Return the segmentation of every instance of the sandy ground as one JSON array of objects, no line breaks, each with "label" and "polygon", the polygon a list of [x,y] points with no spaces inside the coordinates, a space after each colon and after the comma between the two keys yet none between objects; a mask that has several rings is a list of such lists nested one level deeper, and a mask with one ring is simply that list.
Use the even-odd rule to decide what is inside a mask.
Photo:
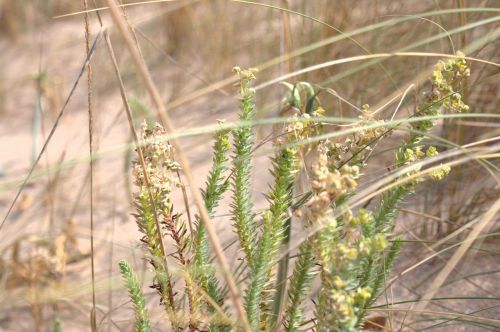
[{"label": "sandy ground", "polygon": [[[74,236],[76,242],[66,242],[69,256],[74,257],[74,262],[68,262],[58,270],[59,275],[48,283],[39,295],[42,303],[59,296],[59,303],[44,306],[42,320],[47,331],[55,317],[62,321],[64,331],[88,331],[88,319],[91,306],[89,244],[88,143],[85,78],[81,80],[53,137],[32,178],[2,229],[0,248],[4,267],[12,261],[12,248],[17,243],[23,254],[30,255],[40,250],[39,239],[56,238],[63,233],[67,238]],[[0,136],[1,166],[0,191],[0,216],[4,216],[21,181],[31,166],[33,150],[38,151],[46,138],[82,64],[84,48],[83,29],[72,20],[60,20],[30,35],[24,35],[14,42],[0,39],[0,73],[2,81]],[[107,328],[129,330],[131,310],[118,277],[117,260],[128,257],[138,269],[143,265],[138,241],[140,235],[131,215],[130,197],[126,189],[123,144],[128,142],[130,137],[125,116],[106,50],[101,42],[94,59],[94,109],[96,129],[95,140],[99,157],[96,161],[94,177],[95,210],[96,268],[98,303],[98,318]],[[216,92],[210,96],[173,110],[171,114],[178,130],[215,123],[220,118],[235,119],[236,100],[226,94]],[[455,277],[498,268],[498,260],[495,256],[478,253],[473,262],[450,277],[449,284],[437,294],[444,297],[496,295],[499,280],[492,277],[474,276],[451,283]],[[28,283],[4,288],[0,291],[0,329],[14,331],[33,330],[33,295]],[[411,299],[424,292],[430,279],[442,265],[442,260],[435,259],[405,276],[389,290],[387,298],[394,301]],[[203,183],[210,165],[210,136],[204,135],[181,139],[193,167],[193,173],[198,182]],[[256,211],[266,205],[262,194],[269,179],[267,156],[261,156],[256,160],[254,168]],[[498,304],[494,301],[480,300],[470,301],[454,300],[430,306],[429,310],[471,312]],[[167,102],[172,92],[176,77],[169,65],[153,66],[154,77]],[[137,86],[131,64],[122,47],[117,42],[120,65],[127,80],[127,88],[147,104],[149,99]],[[396,271],[402,271],[429,254],[421,245],[409,245],[398,260]],[[33,120],[39,96],[35,79],[40,67],[46,74],[47,80],[42,98],[43,112],[41,124],[33,128]],[[231,239],[231,226],[226,217],[215,218],[219,235],[227,242]],[[461,326],[459,322],[453,327],[435,327],[435,331],[483,331],[482,327],[474,328]],[[493,308],[480,313],[485,317],[500,318],[499,308]],[[181,196],[178,192],[174,204],[178,210],[185,213]],[[159,312],[156,300],[151,300],[149,308],[154,312]],[[217,214],[222,215],[228,212],[228,204],[223,204]],[[228,252],[232,264],[237,264],[237,253]],[[5,283],[9,269],[5,269],[2,275]],[[163,64],[158,56],[150,62]],[[110,307],[114,309],[112,316],[107,315]],[[113,319],[111,325],[107,325],[109,316]],[[446,260],[449,254],[443,254],[442,259]],[[62,169],[54,169],[58,164]]]}]

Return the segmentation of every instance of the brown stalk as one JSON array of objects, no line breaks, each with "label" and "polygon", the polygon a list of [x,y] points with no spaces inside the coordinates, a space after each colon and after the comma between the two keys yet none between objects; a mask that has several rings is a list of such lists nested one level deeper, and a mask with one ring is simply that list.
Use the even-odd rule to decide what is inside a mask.
[{"label": "brown stalk", "polygon": [[[282,18],[283,32],[283,49],[285,54],[291,53],[293,45],[291,34],[291,29],[290,16],[288,11],[285,10],[281,12]],[[287,71],[292,73],[293,69],[293,61],[290,57],[287,61]],[[281,3],[282,8],[288,9],[288,4],[287,0],[282,0]]]},{"label": "brown stalk", "polygon": [[[89,183],[90,188],[89,192],[90,198],[90,226],[91,258],[91,268],[92,290],[92,311],[90,317],[92,331],[97,331],[96,314],[96,305],[95,282],[95,267],[94,244],[94,240],[93,195],[93,168],[94,164],[93,159],[93,116],[92,93],[92,67],[90,62],[87,63],[87,92],[88,114],[89,147],[89,154],[90,158],[89,163],[90,172]],[[85,13],[84,17],[85,25],[85,44],[87,57],[90,53],[90,30],[88,13]],[[88,5],[87,0],[83,1],[85,11],[88,9]]]},{"label": "brown stalk", "polygon": [[190,234],[190,236],[194,234],[191,214],[189,206],[189,202],[188,198],[185,184],[182,181],[179,170],[176,170],[176,172],[179,182],[183,198],[184,205],[186,212]]},{"label": "brown stalk", "polygon": [[173,213],[171,208],[169,212],[164,212],[164,221],[165,227],[169,232],[176,245],[177,257],[178,261],[185,270],[185,281],[186,291],[190,316],[189,319],[189,327],[190,331],[195,331],[197,330],[194,312],[195,308],[195,301],[193,291],[193,283],[188,270],[189,268],[189,260],[184,253],[187,244],[184,239],[187,230],[184,225],[176,228],[176,223],[178,223],[179,215]]},{"label": "brown stalk", "polygon": [[[123,17],[132,37],[141,60],[144,61],[144,57],[137,37],[136,30],[132,25],[127,14],[125,5],[123,6],[122,0],[117,0],[119,1],[118,5],[122,8]],[[183,199],[187,217],[188,219],[189,230],[191,235],[193,234],[193,229],[191,215],[189,207],[189,202],[184,183],[183,182],[179,170],[176,171],[181,189],[183,195]],[[99,12],[96,13],[99,15]]]},{"label": "brown stalk", "polygon": [[[480,323],[492,324],[496,325],[499,324],[500,320],[477,316],[469,314],[464,314],[453,312],[448,312],[429,310],[421,310],[416,309],[408,312],[413,315],[426,316],[444,318],[449,318],[453,319],[462,318],[466,321],[468,320]],[[367,309],[367,311],[372,312],[403,312],[408,309],[402,308],[375,308],[373,309]]]},{"label": "brown stalk", "polygon": [[[226,281],[234,304],[244,331],[250,331],[250,329],[244,309],[242,299],[234,279],[231,275],[230,267],[225,256],[218,236],[211,222],[201,194],[192,175],[190,164],[183,152],[178,140],[174,138],[171,143],[177,153],[180,164],[185,174],[200,215],[201,219],[204,224],[210,241],[214,249],[216,257],[222,269],[223,274]],[[140,57],[140,55],[134,45],[133,39],[119,10],[114,0],[105,0],[109,6],[113,20],[124,40],[131,55],[139,75],[151,97],[163,126],[171,135],[175,132],[174,128],[160,95],[150,75],[149,71]]]}]

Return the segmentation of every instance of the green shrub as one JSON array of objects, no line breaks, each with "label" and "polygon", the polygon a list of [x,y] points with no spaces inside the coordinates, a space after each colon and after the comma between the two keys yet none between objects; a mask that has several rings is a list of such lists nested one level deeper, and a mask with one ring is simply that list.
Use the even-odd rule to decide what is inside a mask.
[{"label": "green shrub", "polygon": [[[231,219],[241,252],[245,277],[240,280],[248,321],[252,331],[283,329],[290,332],[315,326],[317,331],[360,331],[368,310],[378,297],[401,245],[392,235],[398,210],[417,185],[426,179],[441,180],[451,169],[442,165],[422,172],[422,161],[437,156],[437,150],[433,146],[425,147],[422,141],[442,111],[460,112],[468,110],[459,93],[463,82],[470,73],[462,54],[456,58],[438,64],[431,80],[432,86],[425,100],[415,111],[407,135],[396,150],[391,178],[382,194],[366,210],[349,206],[358,192],[373,146],[402,126],[375,119],[368,106],[364,106],[360,120],[350,125],[356,129],[343,140],[334,141],[324,137],[324,123],[328,122],[312,84],[302,82],[294,85],[286,84],[289,91],[285,107],[294,111],[294,115],[284,119],[281,126],[275,126],[275,154],[272,159],[271,173],[274,178],[267,193],[268,207],[261,213],[254,212],[251,194],[252,159],[255,149],[255,137],[252,123],[255,114],[254,91],[250,86],[255,71],[234,68],[240,80],[239,95],[241,99],[240,126],[235,129],[222,129],[215,134],[213,162],[203,193],[207,210],[212,217],[224,194],[229,191],[231,198]],[[165,132],[160,125],[149,126],[144,124],[142,148],[146,170],[139,161],[134,164],[136,218],[149,262],[154,270],[156,288],[174,330],[200,330],[223,331],[241,328],[225,301],[227,293],[218,276],[203,223],[197,220],[192,235],[187,229],[180,215],[173,210],[171,194],[179,185],[175,172],[180,169],[174,158],[174,151],[164,138]],[[120,265],[136,310],[138,332],[149,326],[143,298],[131,271],[124,261]],[[176,273],[169,271],[163,240],[165,235],[169,236],[175,248]],[[301,223],[307,234],[300,243],[291,245],[291,220]],[[305,171],[310,187],[302,193],[296,184]],[[320,281],[319,292],[313,292],[312,284],[316,277]],[[183,292],[174,291],[174,281],[183,283]],[[306,310],[309,299],[315,303],[315,310]],[[297,249],[295,259],[290,259],[289,250]],[[233,138],[233,150],[230,143],[231,134]]]}]

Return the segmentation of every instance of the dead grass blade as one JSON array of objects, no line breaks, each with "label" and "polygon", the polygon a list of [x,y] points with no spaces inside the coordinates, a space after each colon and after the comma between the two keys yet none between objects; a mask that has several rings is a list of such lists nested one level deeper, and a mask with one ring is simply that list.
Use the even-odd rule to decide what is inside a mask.
[{"label": "dead grass blade", "polygon": [[[91,328],[93,332],[97,330],[96,311],[95,279],[95,263],[94,240],[94,193],[93,189],[94,185],[94,161],[92,157],[94,148],[93,143],[93,111],[92,94],[93,96],[92,87],[92,68],[90,60],[87,66],[87,90],[88,122],[89,144],[89,154],[90,158],[89,163],[89,194],[90,232],[91,270],[92,292],[92,309],[90,318],[91,322]],[[88,13],[85,13],[84,19],[85,33],[85,47],[87,56],[89,56],[91,47],[90,40],[90,26]],[[83,0],[84,9],[88,10],[88,4],[87,0]]]},{"label": "dead grass blade", "polygon": [[423,311],[429,303],[429,299],[432,299],[441,287],[457,264],[459,263],[467,251],[483,230],[487,229],[490,223],[497,214],[500,209],[500,200],[499,198],[484,215],[480,222],[475,226],[466,239],[453,255],[445,266],[434,280],[429,288],[416,307],[416,311]]}]

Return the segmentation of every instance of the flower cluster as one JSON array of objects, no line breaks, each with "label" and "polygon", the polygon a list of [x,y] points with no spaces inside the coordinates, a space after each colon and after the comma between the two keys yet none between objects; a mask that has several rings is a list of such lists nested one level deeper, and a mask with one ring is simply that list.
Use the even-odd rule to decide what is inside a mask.
[{"label": "flower cluster", "polygon": [[328,154],[329,158],[335,160],[339,166],[347,163],[361,167],[364,167],[366,160],[371,153],[376,143],[381,140],[387,137],[392,131],[388,130],[388,126],[384,120],[377,120],[374,113],[369,111],[369,105],[364,104],[362,114],[357,118],[360,119],[351,125],[355,130],[352,134],[348,135],[343,142],[338,142],[330,144]]},{"label": "flower cluster", "polygon": [[233,68],[233,72],[237,75],[239,79],[237,85],[239,88],[239,94],[241,99],[252,98],[255,94],[255,90],[250,87],[251,82],[256,79],[255,74],[258,70],[256,68],[242,69],[237,66]]},{"label": "flower cluster", "polygon": [[363,164],[367,156],[371,153],[373,144],[386,137],[389,133],[386,126],[384,126],[385,121],[376,119],[373,113],[369,111],[369,107],[366,103],[363,107],[363,113],[359,116],[359,120],[355,125],[358,130],[353,134],[347,138],[345,143],[347,150],[351,152],[355,157],[350,163],[356,163]]},{"label": "flower cluster", "polygon": [[[448,175],[451,170],[451,167],[447,165],[443,165],[441,164],[440,166],[429,173],[429,177],[433,180],[437,181],[441,180]],[[426,152],[426,158],[430,158],[434,157],[438,155],[438,152],[435,147],[431,146],[430,146]]]},{"label": "flower cluster", "polygon": [[[405,166],[409,168],[409,171],[405,175],[412,175],[417,173],[421,170],[421,166],[417,162],[425,158],[430,158],[435,157],[439,154],[437,150],[434,146],[430,146],[425,152],[422,150],[422,146],[416,146],[418,147],[402,149],[398,152],[397,159],[397,164],[399,168]],[[428,174],[429,178],[436,181],[441,180],[447,175],[448,175],[451,169],[448,165],[441,165],[434,169]],[[423,180],[420,176],[411,182],[415,184]]]},{"label": "flower cluster", "polygon": [[[318,135],[322,132],[321,128],[322,124],[315,121],[310,121],[311,115],[306,113],[299,115],[295,114],[287,120],[289,121],[285,126],[284,131],[286,135],[286,140],[289,142],[299,142]],[[318,113],[315,113],[311,116],[316,117],[322,116]]]},{"label": "flower cluster", "polygon": [[463,101],[461,95],[456,91],[459,87],[462,80],[470,76],[470,70],[467,65],[464,54],[461,52],[457,52],[457,58],[451,59],[447,61],[439,61],[432,76],[433,85],[435,89],[434,93],[437,98],[442,99],[444,98],[442,106],[444,109],[455,112],[466,112],[470,109]]},{"label": "flower cluster", "polygon": [[[459,113],[469,111],[469,106],[465,104],[460,93],[462,82],[471,74],[467,64],[463,53],[457,51],[457,58],[451,59],[447,61],[439,61],[432,75],[432,91],[426,95],[426,101],[416,109],[415,115],[420,117],[425,116],[436,116],[440,114],[441,109],[446,111]],[[422,120],[424,121],[413,122],[412,127],[418,131],[425,132],[433,127],[433,120]]]},{"label": "flower cluster", "polygon": [[173,148],[166,140],[166,132],[160,124],[156,123],[153,128],[148,128],[145,121],[142,125],[142,139],[143,145],[141,149],[143,155],[146,168],[144,170],[140,160],[134,161],[133,168],[135,183],[140,189],[140,195],[148,195],[148,184],[149,184],[152,195],[162,205],[157,208],[163,210],[171,205],[171,194],[173,189],[179,186],[179,183],[172,173],[180,169],[179,164],[173,160],[174,155]]},{"label": "flower cluster", "polygon": [[313,195],[306,205],[310,220],[317,222],[327,219],[331,211],[331,206],[337,199],[356,188],[357,184],[356,180],[359,175],[359,167],[355,166],[345,166],[338,170],[334,168],[329,156],[331,141],[323,141],[318,146],[318,154],[316,162],[312,166],[310,177],[310,181],[312,189]]},{"label": "flower cluster", "polygon": [[[315,227],[321,227],[320,231],[311,238],[314,254],[321,267],[322,290],[319,297],[319,303],[317,307],[318,326],[322,328],[329,326],[335,326],[334,330],[345,331],[355,331],[359,323],[360,312],[364,309],[366,301],[372,297],[372,289],[360,284],[353,276],[365,260],[375,251],[383,251],[388,244],[385,235],[379,234],[369,237],[363,236],[363,227],[369,227],[374,222],[371,212],[360,209],[354,217],[352,211],[343,200],[356,189],[359,175],[359,167],[345,165],[339,169],[335,168],[335,158],[332,158],[332,152],[337,146],[327,141],[319,143],[317,161],[313,164],[310,174],[310,181],[313,195],[306,204],[307,217],[310,224]],[[333,216],[335,209],[342,214],[337,217]]]}]

